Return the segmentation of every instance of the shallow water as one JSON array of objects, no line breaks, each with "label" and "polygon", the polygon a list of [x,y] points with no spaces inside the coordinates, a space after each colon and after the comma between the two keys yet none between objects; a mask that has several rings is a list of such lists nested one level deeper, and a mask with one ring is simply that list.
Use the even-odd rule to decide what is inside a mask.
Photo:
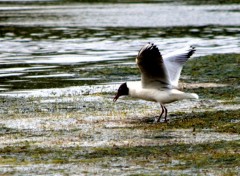
[{"label": "shallow water", "polygon": [[[206,55],[210,55],[216,53],[239,53],[240,39],[240,5],[187,5],[179,3],[105,3],[84,3],[68,2],[58,3],[58,1],[24,1],[24,3],[17,1],[7,1],[0,6],[0,76],[1,80],[0,87],[0,93],[13,93],[17,91],[32,91],[36,89],[65,88],[75,86],[103,84],[109,85],[124,81],[120,72],[113,77],[105,76],[105,67],[110,69],[121,64],[127,64],[135,68],[134,59],[139,49],[146,43],[150,41],[156,43],[159,47],[163,54],[189,44],[195,45],[197,49],[195,56]],[[138,75],[128,79],[137,79]]]}]

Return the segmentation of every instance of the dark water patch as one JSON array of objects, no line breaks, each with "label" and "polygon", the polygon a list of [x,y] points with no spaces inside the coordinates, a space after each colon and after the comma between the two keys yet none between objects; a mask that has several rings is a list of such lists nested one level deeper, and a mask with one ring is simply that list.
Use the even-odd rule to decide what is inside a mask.
[{"label": "dark water patch", "polygon": [[187,4],[202,5],[206,5],[213,4],[218,5],[222,4],[220,5],[225,4],[239,4],[240,2],[239,0],[203,0],[199,1],[195,0],[182,0],[182,2],[186,2]]},{"label": "dark water patch", "polygon": [[134,69],[130,66],[128,69],[127,65],[121,66],[115,65],[115,62],[104,62],[90,63],[85,63],[65,65],[57,65],[53,64],[52,66],[49,64],[42,65],[36,64],[20,64],[2,65],[5,67],[0,69],[2,86],[9,90],[30,90],[34,89],[55,88],[61,88],[75,86],[92,85],[108,83],[116,81],[120,81],[126,78],[126,80],[132,80],[133,78],[128,75],[134,76],[135,73],[137,73],[137,68],[134,64]]},{"label": "dark water patch", "polygon": [[196,27],[192,26],[184,27],[172,27],[146,28],[142,27],[138,28],[131,27],[131,28],[120,27],[116,28],[109,27],[95,28],[66,27],[59,28],[55,27],[47,27],[9,26],[0,26],[0,37],[10,40],[19,37],[22,39],[30,39],[33,41],[46,40],[44,39],[54,40],[61,39],[82,38],[86,39],[91,37],[93,41],[97,39],[111,39],[112,41],[116,40],[117,41],[121,39],[123,40],[130,39],[143,39],[159,37],[160,38],[186,37],[212,38],[219,36],[239,36],[240,28],[237,26],[220,26],[208,25],[206,26],[200,26]]},{"label": "dark water patch", "polygon": [[49,5],[55,3],[59,2],[58,3],[62,0],[2,0],[0,3],[0,4],[7,5]]},{"label": "dark water patch", "polygon": [[170,0],[140,0],[142,1],[136,0],[120,0],[122,1],[116,0],[22,0],[4,0],[0,2],[0,4],[7,5],[7,4],[20,5],[55,5],[70,4],[75,3],[73,4],[80,3],[92,3],[94,4],[99,3],[103,4],[102,3],[108,4],[106,3],[172,3],[176,1]]},{"label": "dark water patch", "polygon": [[[7,26],[0,28],[3,46],[0,50],[0,70],[2,83],[1,87],[2,91],[11,90],[25,90],[41,88],[57,88],[72,86],[100,84],[104,84],[108,82],[118,82],[139,79],[139,73],[134,61],[138,51],[144,44],[150,41],[156,41],[161,51],[165,52],[180,48],[184,46],[186,41],[194,40],[198,42],[197,51],[196,55],[205,55],[214,52],[231,52],[238,49],[238,43],[237,38],[239,35],[239,27],[233,27],[208,26],[198,27],[156,28],[68,28],[28,27]],[[208,61],[202,65],[197,62],[191,65],[191,69],[185,70],[197,79],[202,74],[209,76],[213,75],[218,76],[217,72],[222,67],[214,68],[216,64],[208,65]],[[234,74],[227,67],[228,63],[223,68],[225,75],[229,75],[226,79],[234,79]],[[209,69],[207,74],[203,68]],[[203,82],[204,75],[201,79]],[[227,70],[230,73],[226,74]],[[219,36],[225,36],[224,38]]]},{"label": "dark water patch", "polygon": [[136,0],[93,0],[22,0],[4,0],[0,2],[0,4],[6,5],[4,4],[23,5],[49,5],[58,4],[85,3],[166,3],[185,4],[201,5],[212,4],[236,4],[240,3],[240,1],[238,0],[230,0],[226,1],[222,0],[203,0],[199,1],[195,0],[180,0],[176,2],[177,1],[171,0],[140,0],[142,1]]}]

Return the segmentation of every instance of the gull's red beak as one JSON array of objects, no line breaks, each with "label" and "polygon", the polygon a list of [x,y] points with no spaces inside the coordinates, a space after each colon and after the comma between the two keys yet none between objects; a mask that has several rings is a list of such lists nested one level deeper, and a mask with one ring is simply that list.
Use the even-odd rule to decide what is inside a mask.
[{"label": "gull's red beak", "polygon": [[119,94],[117,93],[113,100],[113,102],[116,102],[119,97]]}]

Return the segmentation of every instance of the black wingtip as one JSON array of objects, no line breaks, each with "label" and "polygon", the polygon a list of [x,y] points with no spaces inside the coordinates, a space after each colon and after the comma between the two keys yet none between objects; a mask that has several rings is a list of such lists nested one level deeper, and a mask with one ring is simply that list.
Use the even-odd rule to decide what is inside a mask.
[{"label": "black wingtip", "polygon": [[189,58],[194,54],[196,50],[194,46],[191,45],[188,53],[187,56]]},{"label": "black wingtip", "polygon": [[143,56],[148,56],[146,55],[153,56],[161,56],[160,52],[158,48],[154,43],[149,42],[144,46],[143,46],[139,52],[138,56],[142,55]]}]

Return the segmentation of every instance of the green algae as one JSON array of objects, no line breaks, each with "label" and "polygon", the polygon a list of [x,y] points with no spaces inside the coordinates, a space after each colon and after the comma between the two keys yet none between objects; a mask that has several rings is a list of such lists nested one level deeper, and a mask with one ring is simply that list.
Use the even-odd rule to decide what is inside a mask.
[{"label": "green algae", "polygon": [[[74,174],[86,174],[93,175],[101,174],[110,175],[116,172],[120,175],[124,173],[130,175],[202,175],[206,174],[221,175],[237,175],[240,163],[239,148],[240,139],[236,136],[240,135],[239,111],[239,68],[239,54],[232,54],[228,55],[216,55],[197,58],[189,61],[183,70],[183,77],[181,81],[187,84],[216,83],[226,84],[228,86],[204,87],[187,87],[183,90],[200,94],[200,100],[195,102],[196,106],[191,107],[191,112],[179,109],[169,112],[169,123],[153,123],[152,116],[160,114],[157,106],[129,98],[116,104],[112,103],[113,92],[105,92],[81,94],[62,94],[59,99],[75,97],[65,102],[58,101],[48,102],[50,98],[32,97],[28,98],[22,97],[18,98],[0,97],[1,109],[1,115],[0,136],[2,140],[0,150],[0,168],[6,168],[0,174],[30,173],[35,174],[62,174],[68,172]],[[139,73],[138,68],[130,64],[113,66],[116,71],[124,77],[137,77]],[[115,76],[110,67],[105,67],[104,73]],[[39,169],[33,171],[26,170],[33,165]],[[100,74],[101,69],[95,69],[93,75]],[[193,139],[198,136],[202,137],[203,142]],[[219,139],[210,136],[219,135]],[[213,62],[213,65],[208,66],[208,62]],[[24,171],[18,170],[20,165]],[[180,132],[186,130],[186,134]],[[41,168],[42,165],[49,168]],[[39,120],[36,124],[34,119]]]},{"label": "green algae", "polygon": [[177,128],[175,127],[182,128],[193,128],[200,129],[209,128],[213,129],[218,132],[235,133],[236,133],[240,134],[240,122],[233,123],[236,121],[240,119],[240,117],[239,110],[228,111],[226,110],[224,111],[208,111],[202,112],[184,113],[180,113],[181,119],[179,119],[175,120],[168,124],[168,127],[173,128]]},{"label": "green algae", "polygon": [[190,113],[181,112],[177,112],[173,114],[170,114],[168,118],[171,120],[168,123],[152,124],[153,120],[151,117],[143,119],[142,122],[137,122],[135,123],[140,123],[140,125],[133,128],[142,128],[152,130],[161,131],[173,129],[180,129],[178,128],[187,129],[192,129],[194,133],[195,130],[200,131],[206,129],[210,129],[217,132],[226,133],[233,133],[240,134],[240,120],[239,122],[240,116],[239,109],[235,110],[214,110],[209,111],[207,110],[203,112],[197,112],[197,111]]},{"label": "green algae", "polygon": [[200,97],[206,98],[217,99],[233,99],[240,96],[239,90],[240,81],[239,77],[240,73],[239,68],[240,58],[240,54],[229,54],[227,55],[216,55],[200,57],[192,60],[187,63],[183,70],[182,76],[186,75],[188,79],[183,79],[183,81],[188,82],[203,82],[207,83],[226,84],[226,86],[222,87],[207,87],[209,88],[203,87],[195,88],[194,91],[200,95]]},{"label": "green algae", "polygon": [[76,162],[76,158],[81,158],[81,156],[80,152],[83,151],[82,148],[78,147],[72,148],[74,147],[66,148],[61,148],[35,147],[34,148],[33,143],[25,142],[23,143],[18,144],[20,145],[12,146],[8,146],[0,149],[1,158],[0,165],[7,164],[28,164],[33,163],[37,164],[41,163],[50,164],[57,164],[55,163],[61,164],[65,163]]},{"label": "green algae", "polygon": [[151,159],[167,164],[165,165],[170,164],[173,160],[177,160],[182,161],[171,168],[177,167],[174,169],[189,168],[201,168],[224,167],[229,168],[237,166],[240,164],[240,155],[238,149],[239,143],[240,141],[219,141],[214,143],[194,144],[173,144],[161,146],[138,146],[134,147],[130,146],[118,147],[105,147],[93,148],[92,152],[86,153],[86,150],[80,147],[56,148],[43,148],[33,147],[29,144],[19,146],[0,148],[1,158],[0,165],[7,164],[24,164],[36,163],[61,164],[81,162],[82,163],[92,163],[101,162],[101,158],[116,158],[123,157],[129,159],[133,159],[141,165],[137,160],[137,158],[141,158],[142,162],[142,166]]},{"label": "green algae", "polygon": [[234,167],[239,165],[240,161],[239,159],[240,155],[238,152],[239,141],[232,141],[228,142],[224,141],[219,141],[219,142],[203,144],[173,144],[162,146],[147,146],[127,147],[105,148],[96,148],[95,151],[86,155],[87,158],[117,157],[137,158],[139,157],[148,159],[149,158],[153,158],[162,162],[166,164],[172,162],[172,160],[178,160],[182,161],[181,164],[177,165],[176,169],[187,168],[200,168],[223,167]]}]

